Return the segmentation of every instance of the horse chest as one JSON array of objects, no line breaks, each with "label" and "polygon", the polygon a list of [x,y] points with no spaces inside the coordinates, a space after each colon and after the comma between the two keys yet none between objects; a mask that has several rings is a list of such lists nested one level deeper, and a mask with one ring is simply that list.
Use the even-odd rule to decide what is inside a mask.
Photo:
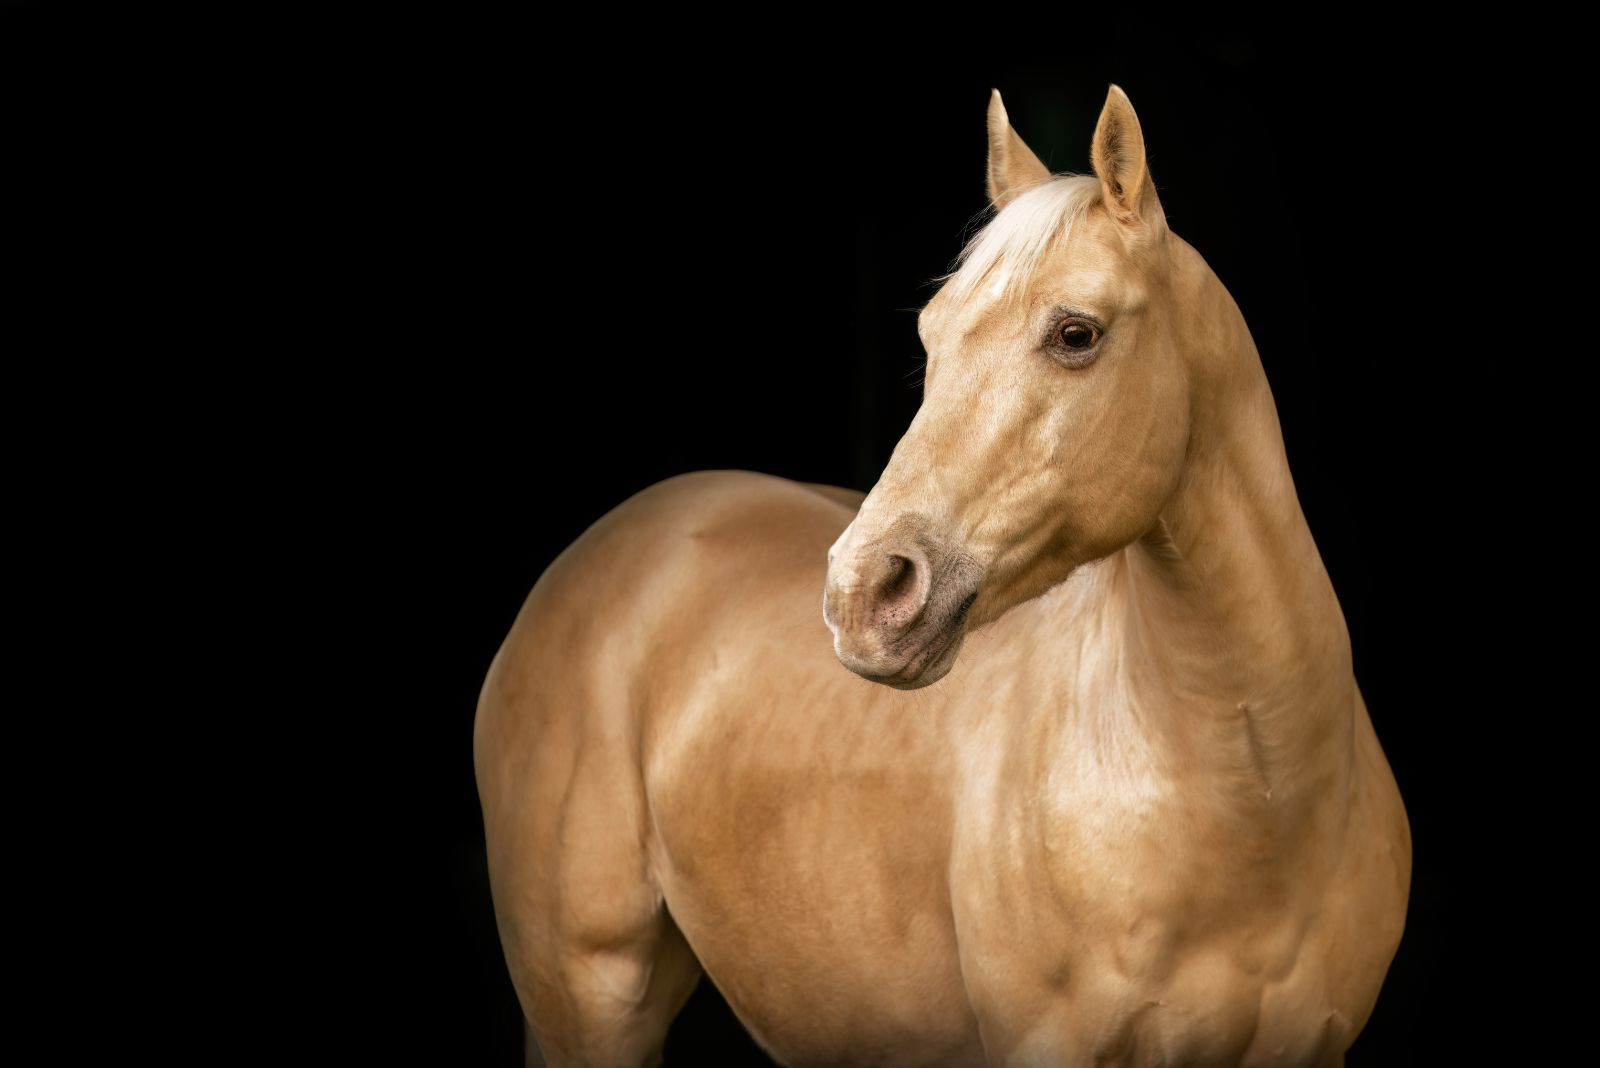
[{"label": "horse chest", "polygon": [[1001,785],[976,811],[987,815],[958,826],[952,865],[952,897],[965,979],[989,1049],[1005,1052],[1005,1063],[1171,1064],[1307,1063],[1320,1056],[1333,1007],[1324,996],[1323,954],[1303,952],[1312,938],[1310,898],[1277,853],[1274,835],[1197,803],[1174,783],[1128,774],[1114,782],[1079,770],[1076,780],[1046,775],[1021,785]]}]

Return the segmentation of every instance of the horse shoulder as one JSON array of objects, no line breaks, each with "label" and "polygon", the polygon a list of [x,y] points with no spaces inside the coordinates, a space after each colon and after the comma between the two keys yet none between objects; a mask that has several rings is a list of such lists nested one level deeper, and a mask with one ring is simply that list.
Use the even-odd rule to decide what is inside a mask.
[{"label": "horse shoulder", "polygon": [[1359,1033],[1370,1014],[1402,936],[1408,906],[1412,865],[1412,844],[1409,819],[1395,778],[1378,739],[1359,688],[1356,695],[1355,751],[1348,830],[1340,866],[1320,914],[1328,921],[1323,935],[1330,958],[1340,960],[1339,973],[1331,977],[1331,987],[1352,1026],[1351,1034]]}]

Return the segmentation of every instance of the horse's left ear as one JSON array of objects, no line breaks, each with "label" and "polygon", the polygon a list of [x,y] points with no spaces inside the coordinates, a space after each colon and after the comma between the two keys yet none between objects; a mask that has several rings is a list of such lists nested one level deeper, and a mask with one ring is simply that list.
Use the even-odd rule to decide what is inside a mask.
[{"label": "horse's left ear", "polygon": [[1166,220],[1149,171],[1141,126],[1127,94],[1117,85],[1112,83],[1093,136],[1091,159],[1093,170],[1100,180],[1106,205],[1115,217],[1130,225],[1146,227],[1153,236],[1166,229]]}]

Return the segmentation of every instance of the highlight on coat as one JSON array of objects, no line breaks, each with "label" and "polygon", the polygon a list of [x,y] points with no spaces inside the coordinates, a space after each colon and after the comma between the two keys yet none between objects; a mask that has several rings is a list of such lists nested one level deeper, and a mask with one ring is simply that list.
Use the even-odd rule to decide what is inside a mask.
[{"label": "highlight on coat", "polygon": [[1402,934],[1410,888],[1412,843],[1405,808],[1354,676],[1345,619],[1297,497],[1268,380],[1238,305],[1198,251],[1167,226],[1131,100],[1111,84],[1090,144],[1092,175],[1051,174],[1012,128],[997,90],[989,100],[987,189],[995,214],[918,316],[928,363],[922,404],[869,494],[744,471],[697,471],[654,484],[601,517],[540,576],[489,667],[476,710],[474,756],[498,931],[526,1021],[529,1064],[658,1064],[669,1024],[705,975],[762,1048],[783,1065],[1338,1065],[1371,1014]]}]

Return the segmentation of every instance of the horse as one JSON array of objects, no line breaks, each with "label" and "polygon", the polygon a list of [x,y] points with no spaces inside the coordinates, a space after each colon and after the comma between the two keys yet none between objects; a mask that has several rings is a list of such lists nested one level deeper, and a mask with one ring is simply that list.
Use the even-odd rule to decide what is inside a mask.
[{"label": "horse", "polygon": [[1167,227],[1132,101],[1112,82],[1091,139],[1091,174],[1051,173],[1013,129],[998,90],[988,100],[987,218],[918,315],[927,366],[922,403],[870,493],[737,470],[689,472],[649,486],[597,520],[542,572],[489,666],[475,711],[473,751],[496,924],[525,1021],[530,1064],[659,1065],[667,1029],[704,973],[761,1047],[781,1065],[1338,1065],[1370,1016],[1402,934],[1411,880],[1410,823],[1353,671],[1348,627],[1295,492],[1269,382],[1240,308],[1198,251]]}]

